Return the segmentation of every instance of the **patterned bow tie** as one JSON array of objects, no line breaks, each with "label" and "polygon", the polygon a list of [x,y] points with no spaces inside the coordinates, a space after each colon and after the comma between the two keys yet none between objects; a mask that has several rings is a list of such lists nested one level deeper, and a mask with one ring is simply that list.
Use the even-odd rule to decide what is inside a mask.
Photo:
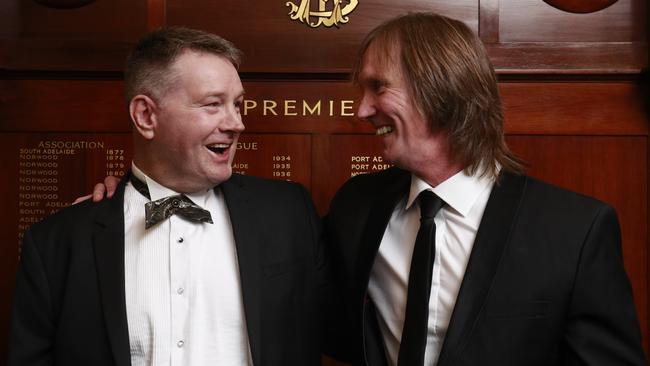
[{"label": "patterned bow tie", "polygon": [[[197,205],[186,196],[182,194],[178,194],[149,202],[145,204],[145,230],[175,214],[192,221],[213,224],[210,212]],[[136,190],[146,197],[151,199],[147,185],[132,174],[130,180]]]}]

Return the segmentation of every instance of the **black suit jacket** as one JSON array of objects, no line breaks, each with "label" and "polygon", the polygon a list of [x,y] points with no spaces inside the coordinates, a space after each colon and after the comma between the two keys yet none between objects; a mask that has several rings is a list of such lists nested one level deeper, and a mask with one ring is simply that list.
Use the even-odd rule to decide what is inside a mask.
[{"label": "black suit jacket", "polygon": [[[479,228],[437,365],[548,366],[553,365],[645,365],[630,285],[622,264],[619,226],[614,210],[599,201],[548,185],[528,177],[504,173],[492,191]],[[394,207],[409,191],[410,173],[394,168],[383,172],[355,177],[343,186],[332,201],[325,228],[332,248],[332,262],[336,264],[346,303],[349,338],[342,342],[349,344],[348,355],[355,364],[386,365],[385,352],[372,301],[367,295],[369,274],[382,237]]]},{"label": "black suit jacket", "polygon": [[[95,203],[87,202],[67,208],[30,228],[25,234],[17,278],[11,330],[9,365],[94,365],[130,365],[130,356],[124,285],[124,263],[123,180],[113,199]],[[245,315],[253,363],[257,365],[320,365],[318,306],[322,289],[328,285],[325,276],[325,260],[320,243],[320,225],[308,193],[298,184],[235,175],[220,185],[230,214],[238,257]]]}]

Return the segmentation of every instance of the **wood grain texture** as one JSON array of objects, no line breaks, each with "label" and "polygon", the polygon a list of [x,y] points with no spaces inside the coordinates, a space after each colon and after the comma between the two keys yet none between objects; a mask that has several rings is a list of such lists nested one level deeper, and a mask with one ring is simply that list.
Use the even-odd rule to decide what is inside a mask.
[{"label": "wood grain texture", "polygon": [[638,85],[631,83],[501,83],[500,87],[505,113],[505,129],[508,134],[544,134],[577,135],[648,135],[648,128],[642,94]]},{"label": "wood grain texture", "polygon": [[600,42],[531,42],[503,43],[489,44],[486,47],[497,74],[509,74],[532,75],[538,74],[553,75],[623,75],[638,74],[648,63],[647,42],[639,42],[608,43]]},{"label": "wood grain texture", "polygon": [[479,36],[484,43],[495,43],[499,42],[499,0],[479,0]]},{"label": "wood grain texture", "polygon": [[[268,1],[262,0],[217,2],[209,0],[197,0],[190,3],[182,0],[167,0],[167,17],[169,25],[184,25],[214,32],[232,41],[245,52],[242,70],[246,72],[348,72],[356,55],[358,45],[362,39],[370,30],[383,21],[409,11],[435,11],[465,21],[473,30],[478,30],[478,5],[476,1],[464,0],[444,0],[440,1],[412,0],[393,2],[374,0],[363,0],[349,16],[349,22],[337,28],[310,28],[304,24],[290,19],[288,15],[289,8],[285,5],[286,1]],[[300,0],[291,0],[298,5]]]},{"label": "wood grain texture", "polygon": [[197,0],[192,2],[177,0],[99,1],[77,9],[61,10],[47,8],[28,1],[8,0],[0,4],[0,69],[16,70],[95,71],[121,72],[126,55],[135,42],[147,31],[165,25],[182,25],[212,31],[229,39],[245,51],[242,71],[260,73],[348,73],[356,57],[358,45],[367,32],[385,20],[408,11],[434,11],[463,21],[481,35],[498,73],[569,73],[630,74],[637,73],[648,64],[647,29],[647,3],[643,0],[621,0],[604,10],[589,14],[571,14],[554,8],[539,0],[518,0],[446,1],[412,0],[401,2],[388,2],[377,0],[363,0],[350,15],[348,23],[339,27],[314,29],[289,18],[286,1],[274,2],[258,0],[250,2]]},{"label": "wood grain texture", "polygon": [[166,25],[166,0],[147,0],[147,30],[151,31]]},{"label": "wood grain texture", "polygon": [[47,131],[130,132],[130,124],[123,95],[123,83],[119,81],[104,81],[82,80],[69,81],[63,80],[0,80],[0,118],[3,122],[0,126],[0,130],[7,131]]},{"label": "wood grain texture", "polygon": [[[647,135],[648,131],[643,93],[640,85],[629,82],[547,82],[543,83],[506,82],[499,85],[504,107],[506,132],[510,134],[615,135]],[[0,80],[0,131],[53,131],[130,132],[130,126],[122,93],[122,81],[115,80]],[[371,125],[354,117],[359,93],[349,82],[322,81],[251,81],[243,83],[247,93],[243,116],[248,132],[270,133],[291,131],[295,133],[372,133]]]},{"label": "wood grain texture", "polygon": [[632,42],[646,40],[644,31],[647,21],[644,16],[646,4],[644,0],[620,0],[610,7],[595,13],[587,14],[573,14],[555,8],[539,0],[500,0],[500,40],[505,43],[510,42]]},{"label": "wood grain texture", "polygon": [[138,38],[145,33],[147,24],[146,5],[143,0],[133,1],[129,0],[97,1],[79,8],[62,10],[44,7],[31,1],[7,0],[0,2],[0,69],[21,70],[60,70],[121,71],[128,51]]}]

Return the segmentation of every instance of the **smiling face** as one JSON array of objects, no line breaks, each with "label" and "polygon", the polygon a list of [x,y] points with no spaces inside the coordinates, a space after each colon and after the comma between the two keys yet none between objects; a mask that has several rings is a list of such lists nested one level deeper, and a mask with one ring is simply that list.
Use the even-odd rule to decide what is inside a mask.
[{"label": "smiling face", "polygon": [[232,173],[231,165],[235,154],[238,137],[244,129],[240,112],[244,91],[236,69],[226,58],[203,52],[186,51],[169,67],[173,82],[153,108],[152,117],[155,126],[150,143],[151,168],[145,171],[160,183],[179,192],[193,192],[213,187],[228,179]]},{"label": "smiling face", "polygon": [[415,173],[424,178],[425,174],[420,172],[434,163],[441,163],[446,162],[448,150],[446,140],[446,135],[443,131],[433,132],[425,118],[418,108],[415,100],[411,94],[399,60],[399,47],[392,47],[388,55],[378,49],[375,45],[371,44],[362,57],[357,80],[362,92],[362,97],[358,110],[358,116],[372,124],[383,143],[383,157],[388,162]]}]

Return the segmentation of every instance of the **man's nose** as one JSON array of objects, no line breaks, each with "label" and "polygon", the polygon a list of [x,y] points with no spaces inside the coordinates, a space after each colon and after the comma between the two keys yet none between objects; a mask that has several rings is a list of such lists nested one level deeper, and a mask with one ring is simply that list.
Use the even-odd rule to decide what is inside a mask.
[{"label": "man's nose", "polygon": [[357,112],[357,117],[361,119],[367,119],[375,114],[375,110],[373,98],[367,93],[363,93]]},{"label": "man's nose", "polygon": [[243,123],[241,113],[239,107],[232,106],[227,110],[227,114],[223,124],[220,128],[225,131],[240,133],[244,131],[245,127]]}]

